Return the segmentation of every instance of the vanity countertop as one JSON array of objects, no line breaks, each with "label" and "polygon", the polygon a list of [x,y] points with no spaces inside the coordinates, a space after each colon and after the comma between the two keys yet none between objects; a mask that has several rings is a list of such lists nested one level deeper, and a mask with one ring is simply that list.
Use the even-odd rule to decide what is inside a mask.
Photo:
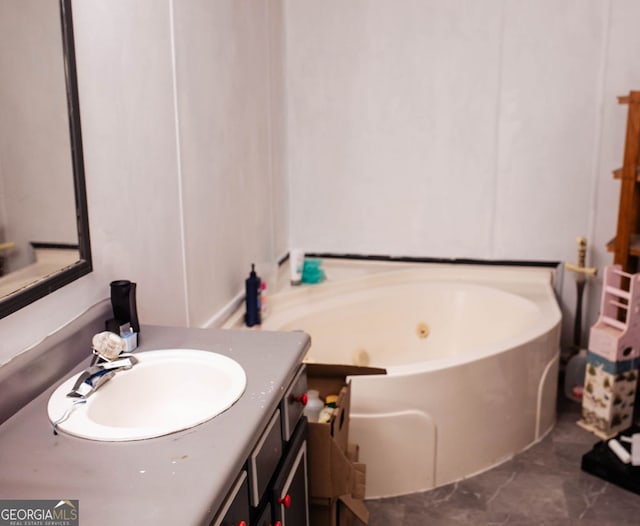
[{"label": "vanity countertop", "polygon": [[[79,499],[79,523],[95,525],[176,525],[209,524],[254,445],[258,434],[267,424],[310,345],[309,337],[301,332],[282,333],[262,331],[142,327],[139,352],[152,349],[185,348],[208,350],[232,357],[243,367],[247,376],[246,391],[231,408],[211,420],[187,430],[148,440],[121,442],[101,442],[82,439],[62,433],[54,435],[47,414],[48,397],[69,374],[32,401],[0,426],[0,499]],[[78,370],[88,366],[90,355]]]}]

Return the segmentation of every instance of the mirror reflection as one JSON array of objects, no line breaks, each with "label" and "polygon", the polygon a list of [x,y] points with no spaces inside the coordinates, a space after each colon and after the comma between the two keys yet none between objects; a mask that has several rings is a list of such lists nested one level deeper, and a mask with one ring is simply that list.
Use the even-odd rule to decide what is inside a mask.
[{"label": "mirror reflection", "polygon": [[89,251],[81,142],[70,6],[70,0],[0,0],[0,168],[0,316],[4,316],[91,270]]}]

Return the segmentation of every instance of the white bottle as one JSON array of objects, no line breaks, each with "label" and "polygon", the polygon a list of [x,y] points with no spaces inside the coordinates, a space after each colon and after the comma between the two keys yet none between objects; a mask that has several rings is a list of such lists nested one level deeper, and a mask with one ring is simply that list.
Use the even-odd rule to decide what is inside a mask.
[{"label": "white bottle", "polygon": [[304,409],[304,414],[307,418],[309,422],[318,422],[318,418],[320,412],[324,406],[324,402],[319,398],[319,391],[315,390],[308,390],[307,395],[307,402]]},{"label": "white bottle", "polygon": [[304,262],[305,255],[303,251],[298,249],[290,249],[289,253],[290,275],[290,279],[291,285],[296,285],[296,286],[301,284]]},{"label": "white bottle", "polygon": [[565,394],[569,399],[578,402],[582,401],[584,386],[587,361],[587,349],[582,349],[571,358],[567,364],[565,372],[564,388]]}]

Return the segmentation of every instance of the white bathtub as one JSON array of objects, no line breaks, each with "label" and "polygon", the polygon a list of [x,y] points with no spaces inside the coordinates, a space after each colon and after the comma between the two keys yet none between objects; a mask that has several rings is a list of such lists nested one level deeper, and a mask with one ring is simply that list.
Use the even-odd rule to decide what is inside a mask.
[{"label": "white bathtub", "polygon": [[330,279],[319,285],[289,288],[268,298],[271,311],[261,328],[268,330],[303,330],[313,337],[307,361],[377,366],[387,368],[387,376],[352,377],[351,442],[359,443],[362,462],[367,463],[367,498],[404,494],[432,488],[478,473],[506,460],[542,438],[554,425],[561,315],[553,293],[553,270],[536,268],[418,264],[382,264],[326,260],[323,264]]}]

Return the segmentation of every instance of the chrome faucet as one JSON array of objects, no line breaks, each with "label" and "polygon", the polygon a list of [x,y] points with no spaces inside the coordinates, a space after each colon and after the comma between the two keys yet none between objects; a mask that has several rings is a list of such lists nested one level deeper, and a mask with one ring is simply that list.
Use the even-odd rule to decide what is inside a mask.
[{"label": "chrome faucet", "polygon": [[118,335],[105,331],[94,336],[92,340],[93,358],[88,368],[79,375],[71,390],[66,396],[74,400],[61,417],[52,422],[54,435],[58,435],[57,430],[59,424],[65,421],[78,406],[87,402],[87,398],[95,392],[118,372],[130,369],[138,363],[138,359],[129,353],[123,353],[127,343]]},{"label": "chrome faucet", "polygon": [[92,340],[92,347],[94,356],[89,367],[79,376],[72,389],[66,396],[74,398],[86,398],[95,392],[98,388],[109,380],[119,371],[128,370],[139,361],[130,354],[123,354],[127,344],[121,337],[108,331],[95,334]]},{"label": "chrome faucet", "polygon": [[87,398],[92,394],[101,386],[113,377],[117,372],[131,369],[138,361],[134,356],[130,355],[125,356],[121,355],[117,360],[101,362],[91,366],[81,373],[70,392],[65,396],[75,398]]}]

